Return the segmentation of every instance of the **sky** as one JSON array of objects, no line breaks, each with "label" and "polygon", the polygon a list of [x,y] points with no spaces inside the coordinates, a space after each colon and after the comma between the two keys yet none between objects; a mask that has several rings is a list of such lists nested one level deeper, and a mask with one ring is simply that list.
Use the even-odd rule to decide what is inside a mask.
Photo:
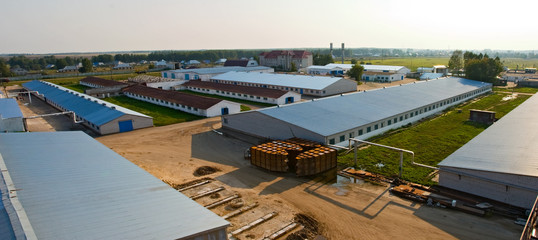
[{"label": "sky", "polygon": [[331,41],[338,47],[342,42],[349,48],[373,47],[378,48],[454,49],[533,50],[538,50],[538,37],[536,12],[538,0],[485,1],[479,0],[453,0],[449,1],[425,0],[212,0],[93,0],[89,1],[75,0],[0,0],[0,53],[46,53],[169,50],[220,49],[316,48],[328,48]]}]

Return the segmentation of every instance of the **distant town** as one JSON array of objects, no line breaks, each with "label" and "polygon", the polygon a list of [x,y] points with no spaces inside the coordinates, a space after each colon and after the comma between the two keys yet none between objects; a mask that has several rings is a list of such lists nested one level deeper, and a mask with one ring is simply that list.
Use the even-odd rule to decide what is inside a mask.
[{"label": "distant town", "polygon": [[372,48],[346,48],[345,44],[328,43],[326,48],[237,50],[149,51],[45,54],[0,54],[0,156],[2,206],[0,213],[0,234],[8,239],[290,239],[537,239],[538,149],[534,140],[538,137],[538,95],[538,51],[390,49]]}]

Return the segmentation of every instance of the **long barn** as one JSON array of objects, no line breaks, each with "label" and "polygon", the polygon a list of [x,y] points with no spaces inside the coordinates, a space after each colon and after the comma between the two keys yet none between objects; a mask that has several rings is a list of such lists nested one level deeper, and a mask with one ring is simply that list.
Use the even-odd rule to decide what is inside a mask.
[{"label": "long barn", "polygon": [[439,184],[442,186],[477,195],[523,208],[531,208],[538,192],[538,96],[534,95],[470,141],[438,164],[440,168],[439,175]]},{"label": "long barn", "polygon": [[136,129],[149,127],[153,127],[153,118],[148,116],[117,105],[63,87],[47,82],[34,80],[23,84],[24,88],[32,92],[33,95],[36,96],[52,106],[62,111],[73,111],[76,115],[76,120],[80,122],[94,131],[102,135],[107,134],[130,131]]},{"label": "long barn", "polygon": [[0,201],[0,238],[8,240],[23,239],[55,240],[60,239],[179,239],[183,240],[206,239],[225,240],[228,222],[184,195],[82,132],[62,132],[6,133],[0,134],[0,190],[3,201]]},{"label": "long barn", "polygon": [[365,139],[408,124],[441,112],[445,109],[491,91],[492,84],[460,78],[448,78],[414,83],[363,92],[346,94],[304,102],[240,113],[222,117],[222,128],[233,130],[261,138],[278,139],[286,139],[294,137],[298,137],[323,143],[345,145],[350,138]]}]

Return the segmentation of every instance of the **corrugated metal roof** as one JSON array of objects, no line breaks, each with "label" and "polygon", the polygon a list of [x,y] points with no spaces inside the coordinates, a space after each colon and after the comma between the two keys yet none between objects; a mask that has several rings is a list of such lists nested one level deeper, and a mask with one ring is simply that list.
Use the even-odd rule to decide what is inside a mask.
[{"label": "corrugated metal roof", "polygon": [[[370,65],[364,64],[360,66],[363,66],[366,71],[381,71],[385,70],[390,71],[398,71],[407,67],[401,66],[379,65]],[[350,69],[352,68],[354,64],[342,64],[330,63],[332,64],[328,64],[325,66],[332,67],[339,67],[345,69]]]},{"label": "corrugated metal roof", "polygon": [[17,191],[17,197],[22,205],[38,239],[176,239],[211,230],[224,228],[228,225],[226,221],[122,157],[82,132],[37,132],[35,133],[14,133],[0,134],[0,151]]},{"label": "corrugated metal roof", "polygon": [[328,70],[339,69],[343,69],[343,68],[335,66],[323,66],[317,65],[313,65],[306,68],[309,69],[319,69]]},{"label": "corrugated metal roof", "polygon": [[[37,91],[52,101],[66,109],[74,112],[79,116],[97,125],[102,125],[126,114],[150,118],[151,117],[93,97],[88,95],[76,92],[71,90],[51,83],[40,81],[32,81],[23,84],[24,87],[33,91]],[[116,109],[112,109],[113,106]]]},{"label": "corrugated metal roof", "polygon": [[119,82],[117,81],[109,80],[101,78],[91,76],[82,79],[78,82],[85,82],[105,87],[128,85],[125,83]]},{"label": "corrugated metal roof", "polygon": [[5,119],[10,118],[21,118],[24,116],[23,115],[15,99],[9,98],[0,98],[0,114],[1,118]]},{"label": "corrugated metal roof", "polygon": [[452,167],[477,170],[531,176],[538,177],[538,95],[534,95],[519,106],[500,119],[466,144],[449,156],[438,165],[442,167]]},{"label": "corrugated metal roof", "polygon": [[420,80],[426,80],[437,79],[442,77],[445,75],[442,73],[424,73],[420,76]]},{"label": "corrugated metal roof", "polygon": [[172,90],[165,90],[138,85],[133,85],[124,89],[121,91],[126,92],[163,100],[168,102],[175,103],[197,108],[204,109],[208,109],[217,104],[225,100],[197,95],[179,92]]},{"label": "corrugated metal roof", "polygon": [[237,93],[247,94],[257,96],[273,98],[279,98],[289,92],[285,91],[276,89],[253,87],[229,84],[225,84],[196,80],[192,80],[186,82],[182,85],[186,87],[195,87],[209,89],[225,91]]},{"label": "corrugated metal roof", "polygon": [[446,79],[433,80],[374,90],[318,99],[314,101],[297,103],[288,105],[257,110],[259,112],[306,129],[324,136],[328,136],[374,122],[439,101],[486,86],[491,84],[459,78],[448,78]]},{"label": "corrugated metal roof", "polygon": [[[7,188],[5,185],[1,173],[0,176],[0,230],[0,235],[1,239],[6,240],[16,240],[17,238],[13,227],[11,221],[10,217],[6,208],[9,204],[9,197],[7,193]],[[18,221],[14,215],[15,221]],[[19,224],[18,222],[14,222],[14,224]]]},{"label": "corrugated metal roof", "polygon": [[224,73],[232,71],[241,72],[257,71],[264,70],[268,70],[272,68],[263,66],[249,67],[245,67],[233,66],[231,67],[222,67],[206,68],[188,69],[174,70],[168,71],[166,72],[181,73],[191,73],[191,72],[199,74],[217,74]]},{"label": "corrugated metal roof", "polygon": [[282,86],[307,89],[322,90],[331,85],[341,80],[348,81],[340,77],[326,77],[322,76],[300,75],[287,74],[267,73],[245,72],[229,72],[212,77],[213,80],[217,80],[232,81],[257,84]]}]

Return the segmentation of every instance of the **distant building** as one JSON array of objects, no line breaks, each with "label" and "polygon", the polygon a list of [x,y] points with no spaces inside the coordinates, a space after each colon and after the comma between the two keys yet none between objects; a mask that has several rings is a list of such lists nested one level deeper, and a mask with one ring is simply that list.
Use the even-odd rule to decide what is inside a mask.
[{"label": "distant building", "polygon": [[339,77],[314,76],[287,74],[266,73],[246,72],[229,72],[212,77],[211,82],[245,86],[265,88],[296,92],[296,93],[320,97],[356,91],[357,89],[357,82]]},{"label": "distant building", "polygon": [[185,80],[175,79],[165,78],[147,75],[139,75],[128,79],[128,82],[131,83],[144,85],[148,87],[157,88],[167,90],[172,90],[176,89],[174,87],[179,85],[185,82]]},{"label": "distant building", "polygon": [[234,66],[236,67],[224,67],[204,68],[184,69],[178,70],[174,70],[164,71],[160,73],[163,78],[168,78],[182,80],[197,80],[208,81],[214,76],[224,73],[232,71],[245,72],[274,72],[274,69],[272,68],[262,66],[252,67],[240,67]]},{"label": "distant building", "polygon": [[79,83],[84,86],[90,87],[93,89],[86,89],[84,93],[93,97],[102,98],[117,96],[121,94],[121,89],[129,85],[125,83],[96,77],[87,77],[80,80]]},{"label": "distant building", "polygon": [[169,68],[167,69],[172,69],[172,70],[176,68],[175,65],[176,64],[172,62],[168,62],[164,60],[163,60],[156,62],[154,65],[156,69],[164,69]]},{"label": "distant building", "polygon": [[258,102],[281,105],[296,102],[301,100],[301,95],[295,92],[266,88],[253,87],[229,84],[225,84],[203,81],[188,81],[181,85],[182,89],[208,94],[210,94],[251,101]]},{"label": "distant building", "polygon": [[123,89],[124,95],[132,98],[162,106],[171,108],[196,115],[200,116],[209,117],[238,113],[240,112],[240,104],[220,99],[206,97],[169,90],[165,90],[138,85],[134,85]]},{"label": "distant building", "polygon": [[535,68],[525,68],[525,73],[532,73],[533,74],[537,72],[537,69]]},{"label": "distant building", "polygon": [[235,60],[227,60],[224,64],[225,67],[235,66],[244,67],[253,67],[258,66],[258,62],[256,60],[250,59],[237,59]]},{"label": "distant building", "polygon": [[120,62],[114,66],[113,69],[116,70],[129,70],[134,68],[128,63],[124,63]]},{"label": "distant building", "polygon": [[53,64],[49,64],[44,68],[47,69],[51,69],[57,67]]},{"label": "distant building", "polygon": [[500,79],[511,82],[517,82],[531,80],[538,80],[538,74],[532,73],[515,73],[503,72]]},{"label": "distant building", "polygon": [[422,73],[419,78],[421,80],[431,80],[440,78],[446,75],[442,73]]},{"label": "distant building", "polygon": [[184,63],[187,65],[200,65],[201,63],[200,61],[196,60],[190,60]]},{"label": "distant building", "polygon": [[23,115],[16,100],[11,98],[0,98],[0,132],[21,132],[25,131],[23,120]]},{"label": "distant building", "polygon": [[227,60],[226,58],[221,58],[223,59],[220,59],[216,61],[215,60],[215,64],[221,65],[225,63]]},{"label": "distant building", "polygon": [[62,73],[69,72],[77,72],[79,71],[79,67],[77,65],[73,65],[71,66],[66,66],[63,68],[58,70],[58,72]]},{"label": "distant building", "polygon": [[307,67],[307,74],[314,75],[325,75],[342,76],[347,71],[342,68],[337,66],[325,66],[314,65]]},{"label": "distant building", "polygon": [[297,69],[305,68],[313,65],[313,58],[312,53],[302,50],[273,50],[275,51],[261,53],[259,56],[260,65],[265,66],[272,67],[288,71],[291,69],[292,63],[294,63]]},{"label": "distant building", "polygon": [[28,70],[18,67],[16,68],[14,68],[10,69],[11,72],[17,75],[26,75],[28,72]]},{"label": "distant building", "polygon": [[418,67],[417,70],[418,73],[441,73],[445,75],[449,74],[448,73],[448,68],[444,65],[434,65],[434,66],[430,68],[426,67]]},{"label": "distant building", "polygon": [[[378,65],[360,65],[364,67],[362,80],[367,81],[391,82],[396,81],[403,80],[407,74],[411,72],[409,69],[403,66]],[[326,67],[333,68],[338,67],[346,72],[352,68],[354,64],[338,64],[333,63],[325,65]]]}]

